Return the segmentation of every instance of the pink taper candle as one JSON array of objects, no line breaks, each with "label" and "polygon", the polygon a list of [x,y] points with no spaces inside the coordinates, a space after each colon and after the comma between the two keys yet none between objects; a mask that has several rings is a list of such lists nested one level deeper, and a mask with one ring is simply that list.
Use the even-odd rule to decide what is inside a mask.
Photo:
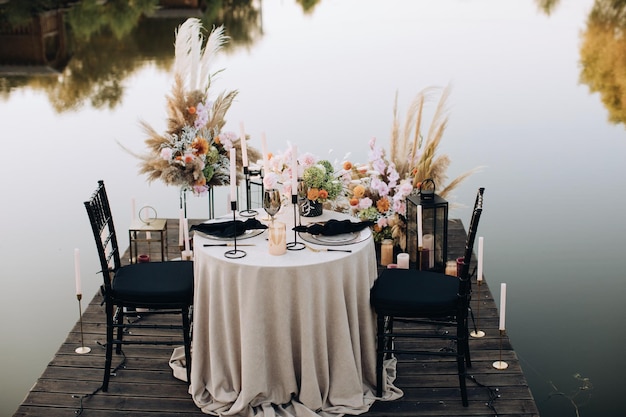
[{"label": "pink taper candle", "polygon": [[231,202],[237,201],[236,190],[236,152],[235,148],[231,148],[230,151],[230,196]]},{"label": "pink taper candle", "polygon": [[242,157],[243,167],[248,167],[248,160],[247,147],[246,136],[243,122],[240,123],[241,136],[241,140],[240,138],[241,143]]},{"label": "pink taper candle", "polygon": [[263,162],[264,176],[267,176],[269,173],[269,155],[267,147],[267,143],[265,133],[261,133],[261,140],[262,150],[263,156],[262,154]]},{"label": "pink taper candle", "polygon": [[506,301],[506,283],[501,283],[500,304],[500,309],[499,330],[504,332],[505,328],[505,323]]},{"label": "pink taper candle", "polygon": [[297,194],[298,171],[297,152],[297,147],[293,145],[292,152],[292,162],[291,167],[292,171],[291,184],[291,192],[292,196]]},{"label": "pink taper candle", "polygon": [[418,204],[417,209],[417,220],[416,218],[417,226],[417,230],[418,248],[422,248],[423,246],[423,230],[422,219],[422,206]]},{"label": "pink taper candle", "polygon": [[478,246],[478,251],[477,272],[477,281],[482,281],[483,277],[483,259],[484,241],[483,237],[479,237]]}]

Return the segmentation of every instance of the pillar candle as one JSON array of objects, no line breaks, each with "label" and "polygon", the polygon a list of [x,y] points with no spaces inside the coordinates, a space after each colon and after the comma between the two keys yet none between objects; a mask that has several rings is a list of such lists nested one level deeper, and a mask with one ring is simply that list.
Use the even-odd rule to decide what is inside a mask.
[{"label": "pillar candle", "polygon": [[180,209],[179,220],[179,247],[182,247],[184,244],[184,218],[185,220],[184,213],[184,209],[182,208]]},{"label": "pillar candle", "polygon": [[292,152],[292,165],[291,163],[292,173],[291,192],[292,196],[297,194],[298,171],[297,158],[297,147],[293,145]]},{"label": "pillar candle", "polygon": [[231,148],[230,151],[230,196],[231,202],[235,202],[237,200],[236,195],[236,152],[235,148]]},{"label": "pillar candle", "polygon": [[434,241],[434,236],[431,234],[426,234],[422,237],[423,241],[424,248],[428,249],[428,268],[433,268],[434,266],[434,256],[435,252]]},{"label": "pillar candle", "polygon": [[185,251],[190,251],[189,233],[188,220],[187,218],[184,218],[184,243]]},{"label": "pillar candle", "polygon": [[80,272],[80,268],[79,249],[75,247],[74,254],[75,278],[76,295],[82,294],[82,286]]},{"label": "pillar candle", "polygon": [[269,172],[269,155],[267,147],[266,137],[264,131],[261,135],[262,152],[264,173],[264,176],[268,176]]},{"label": "pillar candle", "polygon": [[477,271],[477,279],[478,281],[482,281],[483,277],[483,251],[484,241],[483,237],[479,237],[478,246],[478,250]]},{"label": "pillar candle", "polygon": [[241,140],[240,138],[241,143],[242,157],[243,167],[248,167],[248,160],[247,147],[246,136],[243,122],[240,123],[241,136]]},{"label": "pillar candle", "polygon": [[407,253],[399,253],[397,257],[397,267],[401,269],[409,269],[409,254]]},{"label": "pillar candle", "polygon": [[500,304],[500,309],[499,330],[504,332],[505,328],[505,323],[506,301],[506,283],[501,283]]},{"label": "pillar candle", "polygon": [[423,234],[422,227],[423,229],[422,222],[422,206],[418,204],[417,209],[417,220],[416,218],[417,224],[417,231],[418,237],[417,235],[418,243],[418,248],[422,248],[423,246],[423,239],[422,232]]}]

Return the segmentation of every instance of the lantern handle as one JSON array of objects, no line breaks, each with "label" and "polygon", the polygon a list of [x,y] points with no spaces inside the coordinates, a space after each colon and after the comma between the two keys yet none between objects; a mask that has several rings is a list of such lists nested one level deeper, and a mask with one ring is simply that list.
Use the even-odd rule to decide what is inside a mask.
[{"label": "lantern handle", "polygon": [[433,179],[429,178],[424,180],[419,184],[418,189],[421,192],[425,185],[425,184],[429,183],[432,184],[432,191],[434,194],[435,190],[435,184]]}]

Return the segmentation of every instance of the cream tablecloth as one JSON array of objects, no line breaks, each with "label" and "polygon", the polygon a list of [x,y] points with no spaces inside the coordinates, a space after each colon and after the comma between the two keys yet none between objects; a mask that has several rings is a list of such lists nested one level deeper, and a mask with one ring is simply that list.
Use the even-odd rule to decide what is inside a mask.
[{"label": "cream tablecloth", "polygon": [[[367,238],[360,242],[338,248],[352,249],[352,253],[330,252],[315,253],[309,250],[290,251],[280,256],[270,256],[268,250],[267,233],[238,242],[256,245],[239,248],[248,252],[246,257],[234,260],[224,257],[225,247],[202,247],[206,243],[218,243],[200,234],[194,235],[195,291],[190,394],[198,407],[207,414],[230,416],[333,416],[347,414],[360,414],[368,410],[375,399],[375,314],[369,304],[369,291],[377,275],[374,244],[370,232],[366,229]],[[384,397],[388,399],[399,398],[403,393],[394,387],[395,366],[391,362]],[[287,241],[293,240],[291,207],[285,207],[278,219],[287,222]],[[184,378],[184,370],[176,369],[182,355],[180,348],[173,354],[171,362],[177,376]],[[323,216],[311,220],[320,221],[342,217],[339,213],[326,212]]]}]

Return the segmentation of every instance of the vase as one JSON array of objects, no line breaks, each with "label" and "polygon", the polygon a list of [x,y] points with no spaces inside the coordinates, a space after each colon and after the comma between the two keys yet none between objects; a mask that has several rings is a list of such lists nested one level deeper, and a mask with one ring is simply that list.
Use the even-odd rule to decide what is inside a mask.
[{"label": "vase", "polygon": [[307,199],[303,199],[300,204],[300,212],[301,216],[306,217],[315,217],[323,215],[323,203]]}]

